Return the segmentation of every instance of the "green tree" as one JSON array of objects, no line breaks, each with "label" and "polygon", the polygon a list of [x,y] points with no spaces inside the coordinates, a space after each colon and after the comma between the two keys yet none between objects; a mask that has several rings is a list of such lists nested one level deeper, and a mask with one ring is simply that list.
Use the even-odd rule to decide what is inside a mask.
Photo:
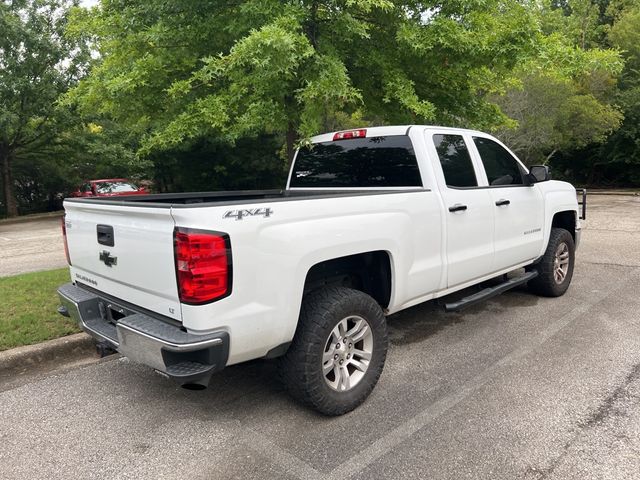
[{"label": "green tree", "polygon": [[542,28],[547,35],[560,33],[578,47],[582,49],[597,48],[602,46],[602,42],[606,34],[608,18],[606,12],[609,0],[546,0],[541,3],[542,9]]},{"label": "green tree", "polygon": [[613,15],[615,19],[608,36],[609,42],[622,50],[625,61],[625,68],[621,77],[619,93],[616,100],[621,107],[625,117],[622,126],[613,134],[609,140],[595,155],[604,168],[611,169],[617,176],[617,182],[622,183],[640,185],[640,1],[627,1],[611,5],[615,8]]},{"label": "green tree", "polygon": [[[614,89],[610,89],[606,101],[621,113],[623,120],[605,141],[596,141],[587,145],[577,145],[572,149],[566,149],[553,160],[555,170],[567,173],[576,180],[591,185],[602,185],[609,184],[623,186],[640,185],[640,16],[640,2],[636,0],[604,0],[599,3],[601,13],[597,28],[603,35],[597,39],[597,44],[602,48],[612,47],[618,50],[624,62],[624,68],[617,78],[617,83]],[[598,119],[594,119],[594,125],[599,125]],[[600,100],[604,97],[596,95]]]},{"label": "green tree", "polygon": [[585,50],[581,47],[572,45],[567,37],[555,33],[540,40],[540,48],[537,54],[525,60],[515,71],[512,85],[496,100],[505,114],[515,121],[514,125],[508,125],[498,130],[499,136],[514,149],[526,163],[545,163],[551,160],[557,152],[568,152],[593,144],[600,144],[619,127],[623,116],[613,101],[617,79],[623,67],[623,62],[617,51],[597,48]]},{"label": "green tree", "polygon": [[[600,145],[619,128],[624,116],[616,100],[617,83],[625,64],[619,50],[612,48],[603,41],[610,27],[607,0],[552,0],[538,4],[536,10],[541,26],[541,34],[532,55],[522,57],[509,86],[496,100],[502,110],[515,122],[499,129],[498,134],[528,163],[554,163],[558,158],[593,145]],[[593,169],[593,164],[577,158],[573,170]]]},{"label": "green tree", "polygon": [[227,142],[262,135],[282,137],[287,158],[291,159],[296,141],[319,132],[361,124],[436,122],[489,129],[508,120],[487,95],[502,89],[504,80],[520,57],[534,50],[538,26],[527,4],[514,0],[461,1],[426,3],[409,0],[245,0],[233,2],[186,2],[103,0],[99,6],[89,11],[77,9],[70,33],[91,40],[100,56],[98,63],[69,98],[80,103],[85,110],[107,115],[141,135],[141,154],[166,151],[212,136]]},{"label": "green tree", "polygon": [[87,52],[78,41],[66,37],[64,33],[67,24],[69,7],[78,3],[71,0],[1,0],[0,5],[0,103],[0,158],[4,209],[8,216],[15,216],[18,212],[16,199],[13,166],[15,162],[30,156],[50,143],[67,125],[68,116],[60,112],[56,102],[60,94],[76,83],[84,73],[88,58]]}]

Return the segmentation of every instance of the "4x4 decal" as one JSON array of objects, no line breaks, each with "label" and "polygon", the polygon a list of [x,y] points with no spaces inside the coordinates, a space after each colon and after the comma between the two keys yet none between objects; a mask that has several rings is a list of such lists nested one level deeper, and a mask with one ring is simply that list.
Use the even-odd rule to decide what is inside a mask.
[{"label": "4x4 decal", "polygon": [[270,208],[258,208],[254,209],[250,209],[232,210],[228,211],[223,215],[223,219],[234,218],[237,220],[241,220],[245,217],[250,216],[262,216],[266,218],[271,216],[273,212]]}]

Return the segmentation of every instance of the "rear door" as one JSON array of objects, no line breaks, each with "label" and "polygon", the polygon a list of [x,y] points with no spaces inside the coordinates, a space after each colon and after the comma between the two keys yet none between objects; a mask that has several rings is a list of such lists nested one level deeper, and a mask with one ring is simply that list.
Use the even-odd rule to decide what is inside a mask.
[{"label": "rear door", "polygon": [[494,253],[493,240],[493,208],[490,193],[487,189],[478,188],[478,169],[470,156],[467,136],[449,131],[426,130],[427,147],[432,150],[431,156],[438,159],[441,168],[435,168],[438,183],[444,203],[446,222],[446,251],[448,268],[447,287],[452,287],[491,273]]},{"label": "rear door", "polygon": [[523,176],[527,171],[514,156],[502,145],[493,139],[478,134],[473,136],[472,150],[484,166],[483,170],[486,175],[486,182],[494,211],[495,225],[494,241],[495,255],[493,266],[494,271],[502,270],[535,258],[539,255],[543,242],[544,203],[542,194],[537,187],[524,185]]},{"label": "rear door", "polygon": [[67,238],[71,262],[71,279],[122,301],[181,321],[181,314],[174,263],[173,240],[174,221],[169,207],[145,206],[125,206],[115,202],[93,203],[81,200],[68,200],[64,203]]}]

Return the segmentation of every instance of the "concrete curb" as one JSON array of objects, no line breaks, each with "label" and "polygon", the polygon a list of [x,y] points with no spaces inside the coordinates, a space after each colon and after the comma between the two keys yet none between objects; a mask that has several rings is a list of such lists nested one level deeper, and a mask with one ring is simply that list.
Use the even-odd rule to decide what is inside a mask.
[{"label": "concrete curb", "polygon": [[4,225],[8,225],[17,223],[21,223],[46,219],[60,217],[64,214],[64,210],[58,210],[60,211],[51,212],[40,214],[36,214],[21,216],[10,218],[0,219],[0,226]]},{"label": "concrete curb", "polygon": [[587,189],[587,195],[603,195],[608,196],[606,195],[613,196],[640,196],[640,191],[603,191],[593,190]]},{"label": "concrete curb", "polygon": [[81,361],[90,361],[93,357],[97,362],[99,358],[96,352],[94,340],[85,333],[79,333],[37,344],[15,348],[0,352],[0,382],[9,380],[16,376],[21,375],[32,370],[48,370]]}]

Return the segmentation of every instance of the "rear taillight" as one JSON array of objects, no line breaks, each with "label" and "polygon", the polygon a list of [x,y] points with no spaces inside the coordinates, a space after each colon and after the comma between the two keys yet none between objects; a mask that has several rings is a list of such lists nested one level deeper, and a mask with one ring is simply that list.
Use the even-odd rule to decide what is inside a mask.
[{"label": "rear taillight", "polygon": [[65,251],[66,259],[69,265],[71,265],[71,263],[68,246],[66,231],[66,216],[63,216],[61,220],[61,224],[63,239],[64,249]]},{"label": "rear taillight", "polygon": [[174,255],[180,301],[187,304],[205,304],[226,297],[231,293],[232,277],[231,247],[228,235],[222,233],[190,229],[177,227],[174,231]]},{"label": "rear taillight", "polygon": [[367,129],[359,129],[357,130],[353,130],[338,132],[334,134],[333,139],[334,141],[338,140],[358,138],[362,138],[366,137]]}]

